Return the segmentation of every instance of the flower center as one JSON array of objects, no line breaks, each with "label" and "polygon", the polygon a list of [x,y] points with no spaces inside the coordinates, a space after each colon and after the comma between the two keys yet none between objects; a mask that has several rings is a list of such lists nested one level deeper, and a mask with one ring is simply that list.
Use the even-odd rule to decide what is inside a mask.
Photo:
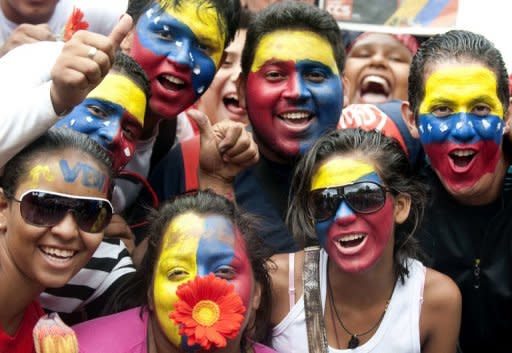
[{"label": "flower center", "polygon": [[217,322],[220,316],[220,310],[218,304],[210,300],[202,300],[195,305],[192,311],[192,316],[194,320],[198,323],[203,326],[209,327],[213,325],[213,324]]}]

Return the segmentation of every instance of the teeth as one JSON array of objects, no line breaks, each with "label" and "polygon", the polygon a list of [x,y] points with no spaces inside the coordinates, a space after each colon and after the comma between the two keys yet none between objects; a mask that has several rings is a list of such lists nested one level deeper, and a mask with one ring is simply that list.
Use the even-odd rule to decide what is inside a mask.
[{"label": "teeth", "polygon": [[292,112],[288,113],[284,113],[280,115],[282,118],[292,120],[297,120],[309,118],[310,114],[311,113],[303,112]]},{"label": "teeth", "polygon": [[229,94],[224,98],[229,99],[238,100],[238,98],[236,94],[232,93],[233,94]]},{"label": "teeth", "polygon": [[452,153],[452,154],[458,157],[464,157],[471,156],[475,154],[475,152],[470,150],[457,150],[453,152]]},{"label": "teeth", "polygon": [[354,235],[349,235],[344,237],[340,239],[339,238],[339,242],[347,242],[361,239],[365,237],[365,235],[363,234],[352,234]]},{"label": "teeth", "polygon": [[62,258],[71,258],[75,253],[75,251],[71,250],[63,249],[59,249],[46,246],[41,246],[41,249],[45,254],[55,256]]},{"label": "teeth", "polygon": [[174,76],[170,75],[163,75],[163,78],[170,82],[174,84],[179,84],[181,85],[185,83],[184,81]]}]

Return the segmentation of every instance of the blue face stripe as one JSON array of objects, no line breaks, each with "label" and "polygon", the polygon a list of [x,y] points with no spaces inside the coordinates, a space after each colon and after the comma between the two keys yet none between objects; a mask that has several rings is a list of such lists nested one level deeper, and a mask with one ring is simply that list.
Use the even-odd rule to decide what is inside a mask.
[{"label": "blue face stripe", "polygon": [[458,144],[463,143],[471,144],[484,140],[493,140],[497,144],[501,143],[505,125],[502,119],[495,115],[480,116],[475,114],[469,113],[459,112],[444,118],[439,118],[431,114],[421,114],[419,117],[419,125],[420,137],[422,144],[440,143],[449,142]]},{"label": "blue face stripe", "polygon": [[140,17],[136,29],[138,38],[142,46],[149,50],[157,56],[165,57],[172,62],[189,67],[192,77],[192,85],[196,96],[200,96],[207,88],[215,75],[216,69],[214,61],[204,52],[200,48],[197,38],[191,29],[185,24],[163,10],[159,4],[155,3],[150,9]]},{"label": "blue face stripe", "polygon": [[[343,105],[343,90],[340,76],[332,72],[331,68],[317,61],[305,60],[301,60],[296,63],[296,70],[298,78],[298,87],[301,97],[310,97],[310,99],[305,100],[304,109],[312,111],[316,114],[316,120],[309,128],[304,139],[299,146],[300,153],[304,154],[316,140],[328,130],[335,129],[340,118]],[[322,76],[326,78],[321,82],[312,82],[311,77]]]}]

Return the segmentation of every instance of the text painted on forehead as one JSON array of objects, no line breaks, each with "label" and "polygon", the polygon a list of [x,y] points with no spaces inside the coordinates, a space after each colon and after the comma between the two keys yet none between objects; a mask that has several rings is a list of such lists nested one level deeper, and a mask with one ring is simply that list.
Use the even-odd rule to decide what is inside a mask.
[{"label": "text painted on forehead", "polygon": [[[221,58],[225,40],[225,35],[219,31],[219,25],[225,27],[224,21],[219,21],[219,15],[212,4],[208,1],[186,0],[188,1],[180,1],[179,6],[175,7],[171,5],[166,8],[165,12],[178,20],[187,26],[194,34],[199,42],[207,45],[211,50],[211,56],[217,68]],[[152,21],[157,21],[157,17]]]},{"label": "text painted on forehead", "polygon": [[428,78],[425,85],[425,95],[419,109],[419,114],[428,114],[432,112],[437,108],[441,106],[447,106],[454,112],[469,112],[474,108],[475,104],[486,104],[490,109],[490,114],[503,117],[503,107],[497,95],[497,85],[496,76],[492,71],[485,67],[478,65],[470,65],[466,66],[447,66],[433,72]]},{"label": "text painted on forehead", "polygon": [[334,158],[321,165],[313,176],[311,184],[311,190],[321,189],[336,186],[340,186],[355,182],[356,181],[363,176],[376,171],[373,166],[365,162],[359,160],[340,158]]},{"label": "text painted on forehead", "polygon": [[320,63],[330,68],[334,74],[338,74],[338,70],[332,48],[328,41],[313,32],[305,31],[280,30],[264,35],[258,45],[256,50],[253,63],[251,67],[251,72],[256,72],[266,63],[271,60],[282,61],[292,61],[297,62],[306,60]]}]

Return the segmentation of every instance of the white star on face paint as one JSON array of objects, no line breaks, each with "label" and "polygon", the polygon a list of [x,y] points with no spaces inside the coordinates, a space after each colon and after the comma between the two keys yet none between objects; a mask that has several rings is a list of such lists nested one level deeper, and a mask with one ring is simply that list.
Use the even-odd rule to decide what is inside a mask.
[{"label": "white star on face paint", "polygon": [[153,16],[154,10],[151,8],[146,11],[146,15],[149,19],[150,18]]},{"label": "white star on face paint", "polygon": [[175,43],[177,47],[180,47],[180,49],[183,45],[184,44],[180,41],[176,41],[176,43]]},{"label": "white star on face paint", "polygon": [[441,123],[439,128],[441,132],[444,132],[448,130],[448,127],[446,123]]},{"label": "white star on face paint", "polygon": [[124,153],[126,157],[130,157],[131,155],[130,149],[127,147],[126,147],[123,152],[124,152]]},{"label": "white star on face paint", "polygon": [[92,117],[88,116],[85,118],[88,123],[91,123],[93,121]]},{"label": "white star on face paint", "polygon": [[492,126],[491,125],[487,119],[482,119],[482,125],[484,129],[488,129]]},{"label": "white star on face paint", "polygon": [[459,121],[460,122],[457,122],[455,126],[457,130],[458,129],[461,129],[464,125],[464,123]]},{"label": "white star on face paint", "polygon": [[431,124],[429,124],[428,123],[427,128],[430,133],[432,131],[432,127]]},{"label": "white star on face paint", "polygon": [[112,123],[109,121],[105,121],[103,122],[104,126],[108,126]]},{"label": "white star on face paint", "polygon": [[160,16],[158,16],[154,18],[153,22],[156,24],[158,24],[158,23],[160,20]]},{"label": "white star on face paint", "polygon": [[169,31],[169,29],[170,29],[168,25],[164,25],[163,28],[165,31]]},{"label": "white star on face paint", "polygon": [[72,119],[70,122],[70,126],[73,126],[75,123],[76,122],[75,119]]},{"label": "white star on face paint", "polygon": [[200,94],[204,91],[204,86],[202,86],[198,88],[197,92]]},{"label": "white star on face paint", "polygon": [[423,133],[424,133],[424,130],[423,125],[420,125],[419,128],[420,132]]},{"label": "white star on face paint", "polygon": [[195,75],[199,75],[201,71],[200,70],[199,66],[195,66],[193,70],[193,72]]}]

